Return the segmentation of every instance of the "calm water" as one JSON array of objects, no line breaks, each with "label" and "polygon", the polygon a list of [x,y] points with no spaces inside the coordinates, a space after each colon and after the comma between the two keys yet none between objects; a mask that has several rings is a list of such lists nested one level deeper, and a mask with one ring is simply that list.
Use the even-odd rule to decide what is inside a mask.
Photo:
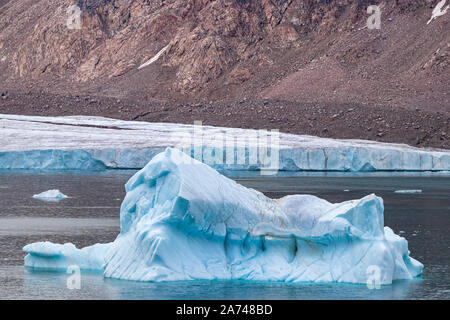
[{"label": "calm water", "polygon": [[[119,230],[119,208],[124,195],[124,184],[134,172],[127,171],[92,174],[66,173],[62,174],[0,173],[0,299],[450,299],[450,293],[450,175],[432,174],[421,176],[378,174],[367,176],[352,176],[340,174],[307,174],[291,178],[282,177],[262,178],[257,176],[250,178],[236,178],[240,183],[259,190],[274,198],[300,193],[313,194],[333,202],[338,202],[359,198],[371,193],[383,197],[385,202],[385,224],[408,239],[412,256],[425,264],[423,278],[412,281],[399,281],[378,290],[370,290],[364,285],[334,284],[293,284],[226,281],[220,282],[201,281],[197,282],[143,283],[106,279],[101,274],[82,273],[82,290],[68,290],[65,284],[69,275],[46,272],[34,272],[24,269],[22,247],[28,243],[47,240],[60,243],[71,242],[80,247],[114,240]],[[51,189],[58,189],[71,197],[58,203],[43,202],[32,198],[33,195]],[[395,194],[394,190],[423,189],[422,194]]]}]

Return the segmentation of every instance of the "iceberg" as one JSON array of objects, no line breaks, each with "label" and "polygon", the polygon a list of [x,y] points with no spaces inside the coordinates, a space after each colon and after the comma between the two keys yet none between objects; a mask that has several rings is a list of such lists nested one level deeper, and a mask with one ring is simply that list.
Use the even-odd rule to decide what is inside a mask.
[{"label": "iceberg", "polygon": [[33,198],[45,201],[60,201],[60,200],[68,198],[69,197],[62,193],[60,191],[55,189],[56,190],[50,190],[43,192],[39,194],[33,195]]},{"label": "iceberg", "polygon": [[135,174],[126,184],[126,196],[121,206],[120,219],[120,233],[113,243],[78,249],[71,244],[60,245],[47,242],[35,243],[24,247],[26,267],[57,271],[75,263],[82,269],[102,271],[105,277],[128,280],[143,281],[212,280],[250,280],[292,282],[334,282],[367,283],[370,269],[379,268],[379,284],[389,284],[398,279],[413,279],[421,274],[424,265],[409,256],[407,240],[393,233],[389,227],[384,227],[383,200],[373,194],[360,199],[334,204],[311,195],[293,195],[278,199],[270,199],[260,192],[245,187],[222,175],[212,168],[190,157],[177,149],[169,148],[157,155],[140,171]]},{"label": "iceberg", "polygon": [[141,169],[155,156],[169,147],[175,147],[218,170],[247,170],[254,171],[265,170],[294,172],[305,171],[372,172],[377,171],[450,171],[450,151],[441,149],[421,149],[402,144],[381,143],[373,141],[332,139],[282,133],[275,131],[271,131],[166,123],[154,123],[118,120],[99,117],[82,116],[60,117],[46,117],[11,115],[0,114],[0,170],[94,170],[117,169]]}]

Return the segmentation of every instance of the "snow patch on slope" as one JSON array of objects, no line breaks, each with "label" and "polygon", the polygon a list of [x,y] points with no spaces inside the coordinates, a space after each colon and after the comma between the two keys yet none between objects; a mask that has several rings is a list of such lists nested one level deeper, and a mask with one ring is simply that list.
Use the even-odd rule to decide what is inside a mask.
[{"label": "snow patch on slope", "polygon": [[444,6],[446,2],[446,0],[442,0],[437,4],[432,13],[432,17],[430,19],[427,23],[427,25],[431,23],[432,21],[438,17],[443,15],[447,12],[450,7],[450,5],[447,5],[444,9]]}]

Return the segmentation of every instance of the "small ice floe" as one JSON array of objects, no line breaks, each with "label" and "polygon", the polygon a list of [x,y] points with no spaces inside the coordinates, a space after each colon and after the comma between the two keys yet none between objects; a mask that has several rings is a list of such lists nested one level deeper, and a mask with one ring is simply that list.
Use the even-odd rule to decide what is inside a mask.
[{"label": "small ice floe", "polygon": [[176,148],[169,148],[154,157],[146,167],[134,175],[126,184],[126,196],[120,210],[120,234],[113,243],[101,244],[79,249],[72,244],[35,243],[25,246],[23,250],[27,253],[23,264],[29,269],[65,272],[70,265],[77,265],[83,270],[99,271],[107,278],[149,282],[198,280],[233,280],[299,282],[332,282],[367,283],[367,269],[372,266],[379,266],[380,276],[376,281],[380,284],[391,284],[393,280],[412,279],[422,274],[423,265],[410,256],[407,240],[395,234],[393,230],[384,225],[384,208],[382,199],[372,194],[360,199],[335,204],[311,195],[290,195],[277,200],[268,198],[258,191],[247,188],[224,176],[206,164],[201,163]]},{"label": "small ice floe", "polygon": [[437,4],[432,13],[432,17],[430,19],[427,23],[427,25],[429,24],[435,19],[440,16],[444,15],[447,11],[449,9],[450,5],[447,5],[444,9],[444,6],[446,2],[446,0],[442,0]]},{"label": "small ice floe", "polygon": [[169,45],[167,45],[159,51],[156,55],[146,62],[138,67],[138,71],[139,70],[149,65],[150,65],[159,59],[160,56],[167,50],[168,46]]},{"label": "small ice floe", "polygon": [[418,190],[420,189],[416,190],[396,190],[395,193],[400,194],[418,194],[422,193],[422,190]]},{"label": "small ice floe", "polygon": [[60,200],[68,198],[69,197],[65,195],[58,190],[49,190],[39,194],[33,195],[33,198],[45,201],[60,201]]}]

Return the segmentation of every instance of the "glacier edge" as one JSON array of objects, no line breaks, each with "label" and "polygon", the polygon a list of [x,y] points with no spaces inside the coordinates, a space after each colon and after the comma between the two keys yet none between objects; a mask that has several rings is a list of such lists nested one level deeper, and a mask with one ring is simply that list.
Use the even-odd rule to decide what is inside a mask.
[{"label": "glacier edge", "polygon": [[[157,154],[164,151],[166,147],[181,147],[190,157],[200,152],[203,162],[222,151],[223,145],[218,144],[218,137],[232,137],[236,143],[228,150],[233,156],[233,160],[243,155],[243,161],[228,162],[224,153],[220,161],[207,164],[219,170],[261,170],[265,165],[259,157],[256,162],[250,161],[252,149],[260,146],[261,141],[257,137],[258,131],[254,130],[205,126],[201,126],[201,135],[196,134],[196,126],[190,125],[153,123],[117,120],[99,117],[78,116],[68,117],[45,117],[8,115],[0,114],[0,169],[9,170],[25,169],[34,170],[90,170],[121,169],[141,169]],[[450,171],[450,151],[444,150],[420,149],[405,145],[359,140],[341,140],[281,133],[267,132],[267,137],[279,140],[279,163],[276,169],[282,171],[345,171],[355,172],[378,171]],[[195,145],[202,145],[201,151],[196,149]]]}]

